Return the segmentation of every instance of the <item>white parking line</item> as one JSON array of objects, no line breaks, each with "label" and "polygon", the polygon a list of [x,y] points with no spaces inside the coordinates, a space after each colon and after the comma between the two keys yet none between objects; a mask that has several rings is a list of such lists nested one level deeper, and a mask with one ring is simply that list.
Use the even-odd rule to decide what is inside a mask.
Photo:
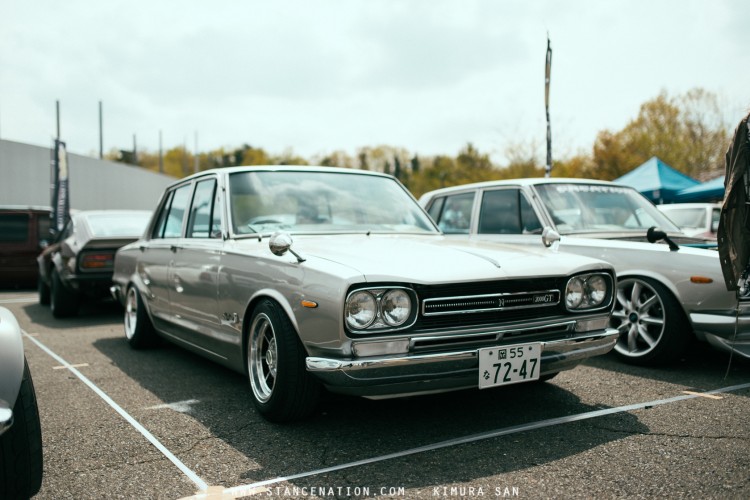
[{"label": "white parking line", "polygon": [[4,299],[0,300],[0,304],[9,304],[24,303],[35,302],[38,300],[36,296],[31,296],[29,297],[14,298],[8,299]]},{"label": "white parking line", "polygon": [[32,337],[24,332],[24,335],[50,356],[74,374],[108,404],[149,441],[196,485],[200,491],[206,491],[209,485],[199,477],[196,473],[191,470],[175,456],[163,445],[147,430],[107,395],[74,367],[48,348],[38,340]]},{"label": "white parking line", "polygon": [[170,452],[149,432],[102,391],[76,369],[36,339],[24,332],[24,335],[41,349],[73,373],[114,409],[145,437],[190,479],[198,488],[198,493],[182,500],[216,498],[238,498],[268,491],[267,486],[293,480],[320,475],[422,453],[508,435],[636,410],[654,407],[697,398],[717,399],[715,395],[750,388],[750,383],[726,387],[700,393],[689,391],[683,391],[683,395],[670,398],[593,411],[518,425],[440,442],[379,456],[297,474],[285,476],[229,488],[211,487]]},{"label": "white parking line", "polygon": [[[630,411],[668,404],[690,399],[750,388],[750,383],[712,390],[702,393],[691,393],[670,398],[599,410],[573,415],[534,422],[454,439],[371,458],[293,475],[281,477],[225,489],[220,494],[233,498],[252,495],[259,492],[265,487],[282,482],[329,473],[416,454],[493,438],[523,432]],[[197,494],[189,499],[197,499],[208,498],[205,494]]]}]

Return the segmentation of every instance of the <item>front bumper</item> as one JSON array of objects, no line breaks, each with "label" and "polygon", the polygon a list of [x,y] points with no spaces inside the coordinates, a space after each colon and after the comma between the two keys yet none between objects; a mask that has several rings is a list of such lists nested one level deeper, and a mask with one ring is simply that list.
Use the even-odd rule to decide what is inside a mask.
[{"label": "front bumper", "polygon": [[731,351],[750,360],[750,301],[743,300],[739,303],[739,307],[729,313],[690,313],[690,319],[696,332],[702,333],[711,345],[722,350]]},{"label": "front bumper", "polygon": [[[338,359],[319,357],[307,357],[306,362],[307,370],[319,378],[330,390],[340,393],[377,398],[393,397],[478,387],[478,349],[463,349],[446,352],[423,354],[405,354],[370,358]],[[614,346],[620,333],[611,327],[600,331],[583,333],[575,337],[550,341],[542,341],[541,366],[540,372],[542,376],[573,368],[587,358],[608,353]]]}]

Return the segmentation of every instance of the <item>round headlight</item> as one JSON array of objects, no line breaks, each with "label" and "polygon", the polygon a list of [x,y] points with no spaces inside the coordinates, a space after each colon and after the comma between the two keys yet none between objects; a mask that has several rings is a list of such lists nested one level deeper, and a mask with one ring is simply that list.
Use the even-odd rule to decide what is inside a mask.
[{"label": "round headlight", "polygon": [[594,306],[597,306],[603,303],[607,295],[607,283],[603,276],[599,275],[593,275],[586,281],[589,296],[590,304]]},{"label": "round headlight", "polygon": [[348,326],[354,329],[363,329],[372,324],[376,317],[377,306],[376,301],[373,295],[366,291],[360,291],[352,294],[348,299],[346,304],[345,317]]},{"label": "round headlight", "polygon": [[387,325],[395,327],[402,325],[409,317],[411,313],[411,301],[408,293],[401,289],[393,289],[385,293],[381,300],[381,311],[383,319]]},{"label": "round headlight", "polygon": [[565,297],[566,305],[568,309],[575,309],[579,307],[583,301],[584,291],[584,285],[582,280],[576,277],[569,280],[566,288]]}]

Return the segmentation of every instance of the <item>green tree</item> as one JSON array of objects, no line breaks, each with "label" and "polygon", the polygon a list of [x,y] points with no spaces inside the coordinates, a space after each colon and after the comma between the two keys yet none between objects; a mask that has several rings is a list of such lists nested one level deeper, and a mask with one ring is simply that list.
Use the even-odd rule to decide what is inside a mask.
[{"label": "green tree", "polygon": [[603,131],[598,134],[593,150],[594,177],[611,180],[624,174],[655,156],[680,171],[693,177],[704,177],[721,170],[724,151],[729,140],[729,127],[722,117],[716,95],[696,87],[680,97],[670,98],[665,91],[641,106],[638,116],[618,132]]}]

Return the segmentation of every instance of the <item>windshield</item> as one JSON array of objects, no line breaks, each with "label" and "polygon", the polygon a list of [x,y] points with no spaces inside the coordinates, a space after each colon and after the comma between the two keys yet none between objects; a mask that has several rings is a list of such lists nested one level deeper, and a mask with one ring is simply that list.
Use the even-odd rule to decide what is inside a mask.
[{"label": "windshield", "polygon": [[700,207],[682,208],[676,208],[670,209],[663,209],[668,218],[681,228],[688,229],[703,229],[709,227],[707,219],[708,213],[705,209]]},{"label": "windshield", "polygon": [[535,186],[542,201],[553,220],[560,234],[586,233],[616,231],[633,231],[642,232],[655,225],[666,232],[679,232],[680,230],[649,201],[634,189],[621,186],[586,184],[564,184],[544,184]]},{"label": "windshield", "polygon": [[369,175],[313,171],[253,171],[230,174],[230,207],[233,230],[236,235],[269,233],[279,230],[301,233],[359,232],[438,233],[434,226],[418,205],[399,184],[390,178]]},{"label": "windshield", "polygon": [[87,215],[86,217],[90,230],[95,237],[140,237],[143,233],[151,217],[151,212],[135,212],[131,213],[106,214],[104,213]]}]

